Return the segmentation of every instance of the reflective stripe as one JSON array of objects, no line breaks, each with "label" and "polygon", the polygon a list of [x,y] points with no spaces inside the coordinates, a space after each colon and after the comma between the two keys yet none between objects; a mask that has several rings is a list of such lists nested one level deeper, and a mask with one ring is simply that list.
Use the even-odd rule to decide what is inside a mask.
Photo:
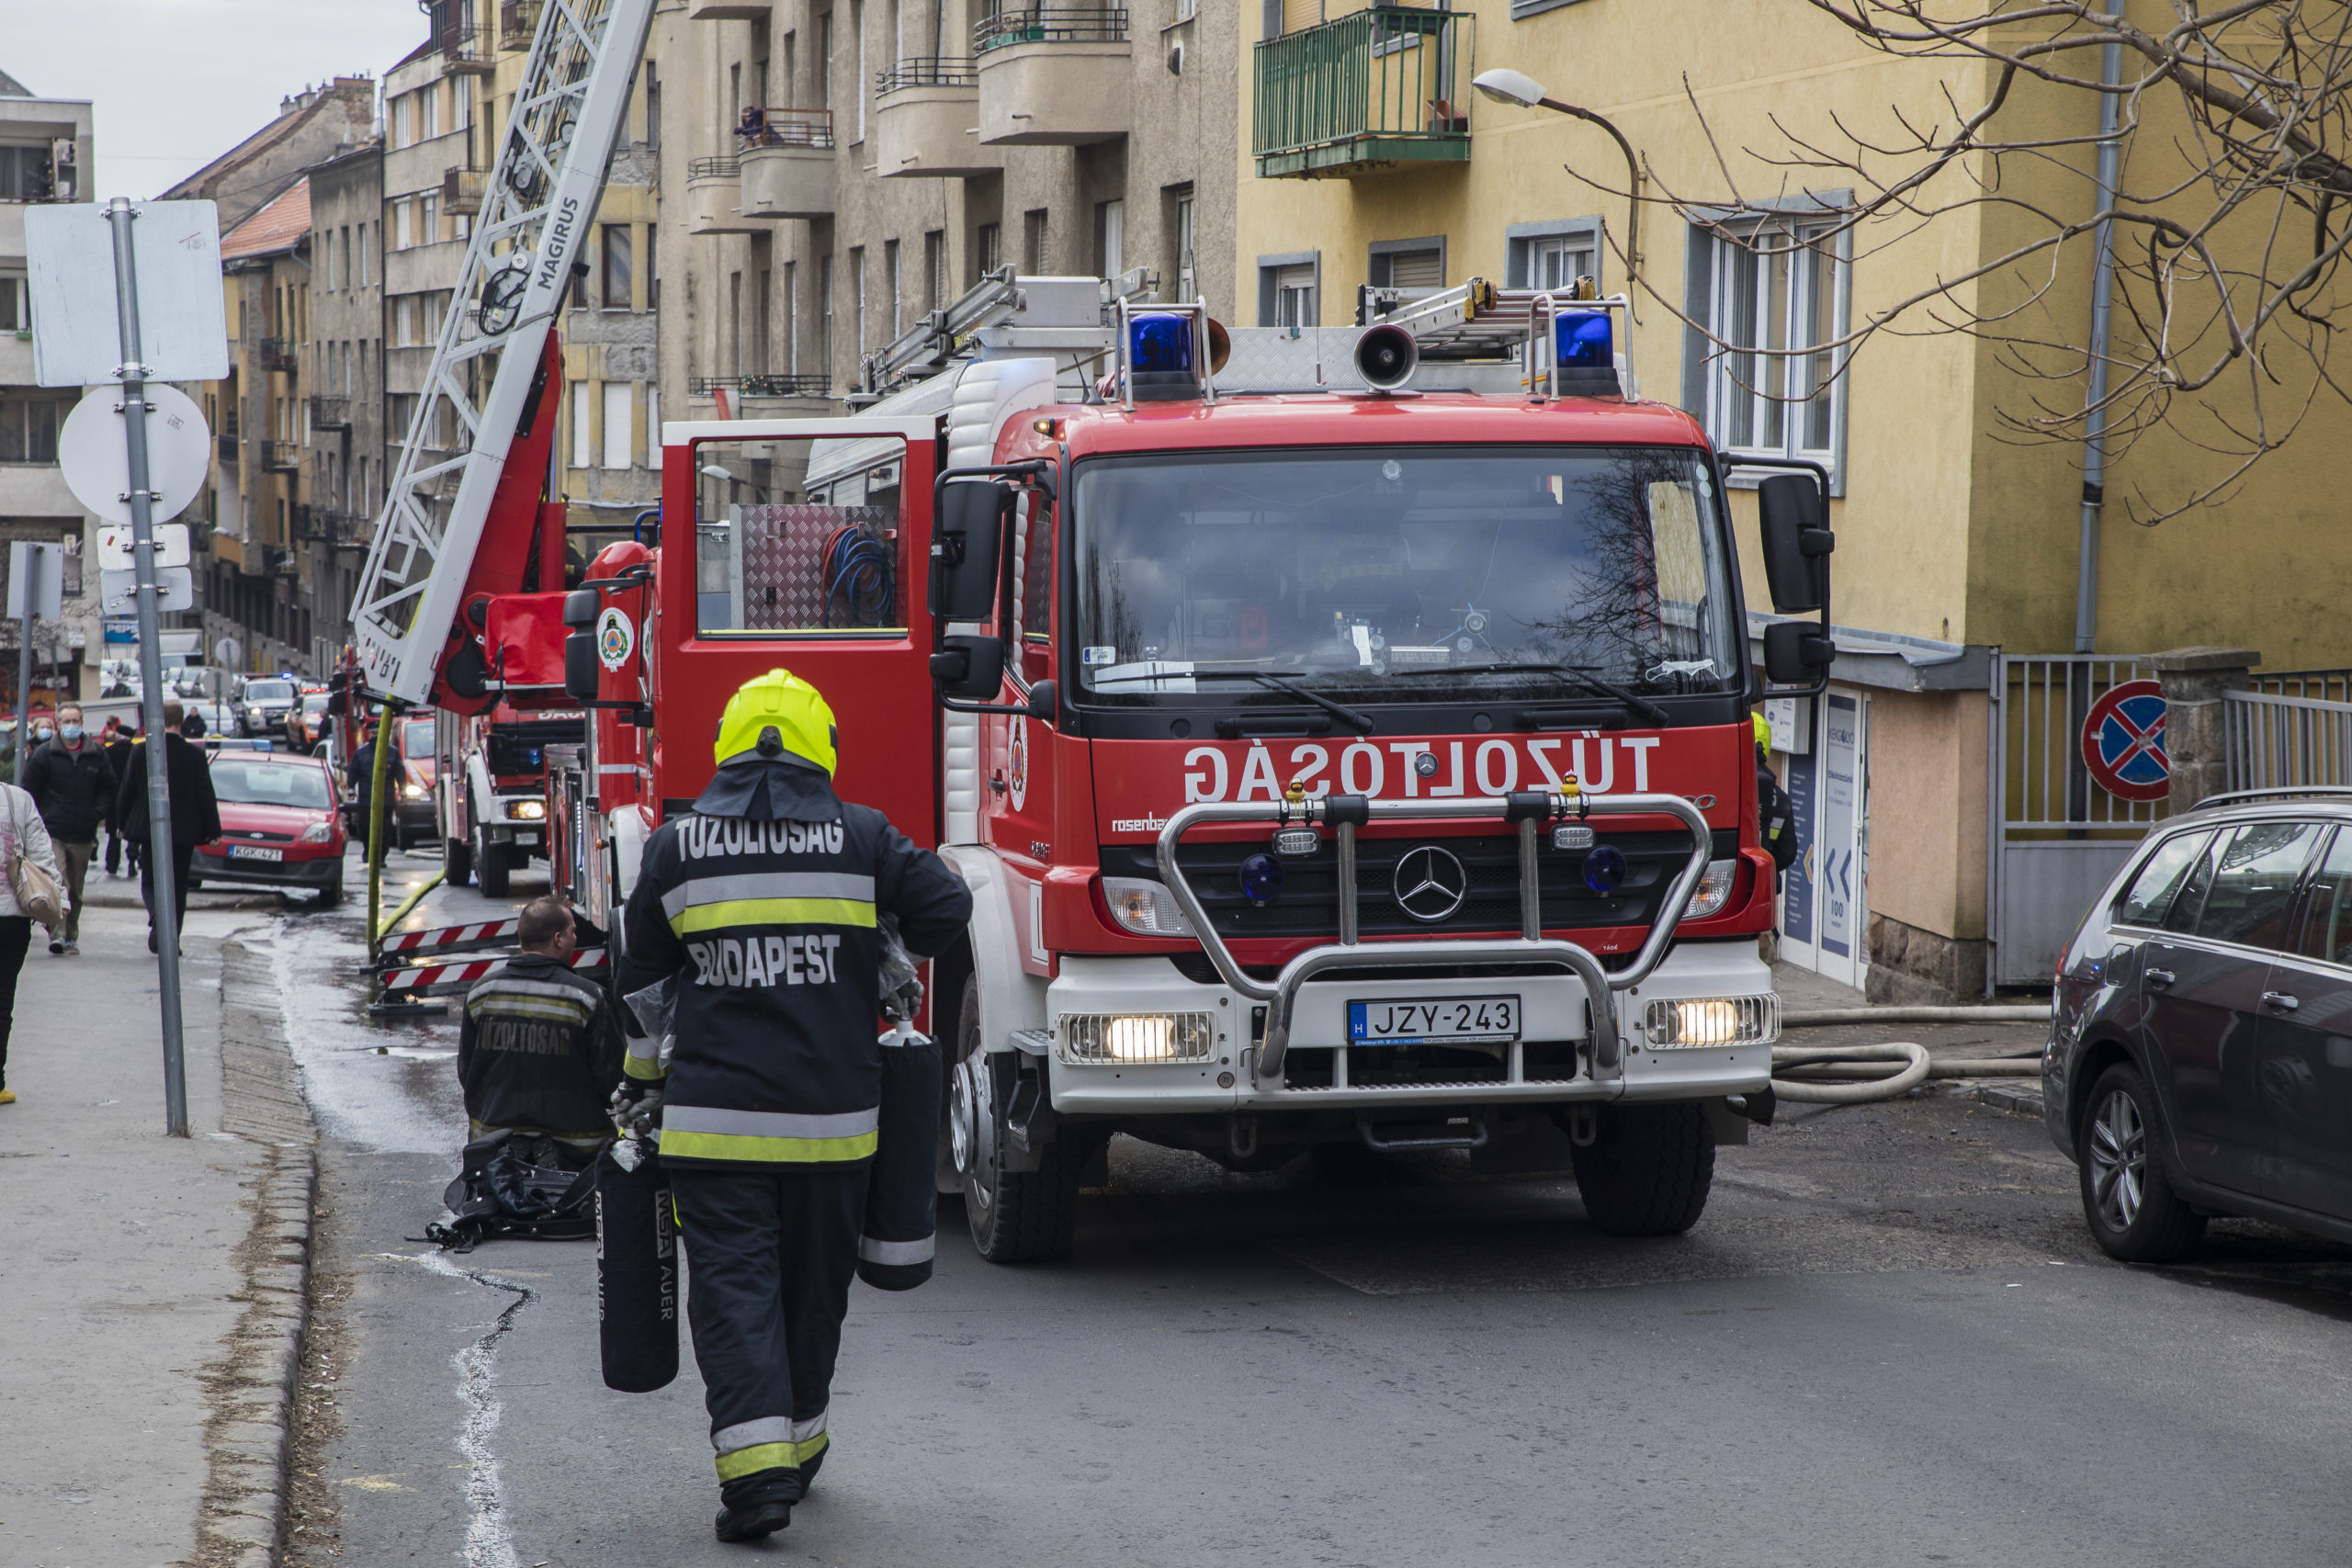
[{"label": "reflective stripe", "polygon": [[887,1241],[861,1235],[858,1250],[861,1259],[881,1265],[899,1266],[917,1264],[933,1260],[935,1236],[928,1235],[914,1241]]},{"label": "reflective stripe", "polygon": [[[762,1418],[720,1430],[713,1435],[714,1446],[719,1450],[715,1461],[719,1481],[728,1482],[772,1469],[797,1468],[829,1447],[824,1414],[796,1424],[782,1417]],[[751,1437],[765,1439],[746,1442]]]},{"label": "reflective stripe", "polygon": [[875,879],[870,875],[843,873],[802,873],[767,872],[740,874],[689,879],[662,896],[663,913],[673,921],[688,908],[725,902],[803,899],[840,899],[871,904],[875,897]]},{"label": "reflective stripe", "polygon": [[623,1065],[625,1075],[632,1078],[656,1080],[666,1077],[659,1062],[659,1043],[650,1036],[629,1040]]},{"label": "reflective stripe", "polygon": [[827,1413],[820,1413],[816,1416],[797,1422],[783,1416],[759,1418],[714,1431],[711,1438],[716,1451],[725,1453],[757,1445],[787,1442],[797,1443],[808,1440],[824,1432],[827,1425]]},{"label": "reflective stripe", "polygon": [[876,924],[875,905],[870,901],[821,897],[743,899],[692,906],[669,921],[674,933],[681,936],[727,927],[769,925],[838,925],[873,929]]},{"label": "reflective stripe", "polygon": [[556,998],[591,1005],[591,999],[581,987],[559,982],[537,982],[505,974],[484,980],[475,987],[469,997],[500,993]]},{"label": "reflective stripe", "polygon": [[878,1146],[878,1109],[829,1115],[761,1112],[670,1105],[664,1108],[662,1149],[664,1157],[777,1163],[824,1163],[855,1161],[872,1157]]},{"label": "reflective stripe", "polygon": [[582,1002],[560,1002],[540,998],[502,996],[483,998],[469,998],[467,1010],[474,1018],[511,1018],[550,1021],[571,1026],[586,1025],[592,1010]]}]

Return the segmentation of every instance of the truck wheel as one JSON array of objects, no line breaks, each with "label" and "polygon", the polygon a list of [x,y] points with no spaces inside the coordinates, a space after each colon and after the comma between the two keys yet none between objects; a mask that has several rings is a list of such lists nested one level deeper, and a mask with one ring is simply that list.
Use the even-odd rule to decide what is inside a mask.
[{"label": "truck wheel", "polygon": [[1002,1169],[1005,1137],[1004,1108],[997,1103],[981,1040],[977,979],[965,986],[958,1024],[956,1065],[948,1088],[949,1144],[963,1189],[967,1216],[977,1249],[990,1263],[1017,1263],[1063,1258],[1072,1251],[1084,1151],[1077,1138],[1058,1138],[1046,1147],[1039,1170],[1024,1172]]},{"label": "truck wheel", "polygon": [[1686,1232],[1700,1217],[1709,1194],[1714,1160],[1714,1140],[1702,1105],[1695,1103],[1598,1107],[1597,1136],[1591,1145],[1572,1147],[1573,1167],[1587,1214],[1598,1229],[1618,1235],[1668,1235]]},{"label": "truck wheel", "polygon": [[476,876],[481,892],[488,897],[503,897],[508,895],[509,878],[508,846],[493,842],[487,838],[485,829],[478,830],[475,847]]},{"label": "truck wheel", "polygon": [[471,845],[465,840],[452,838],[444,840],[445,856],[445,883],[452,886],[465,886],[470,879],[473,870],[473,854]]}]

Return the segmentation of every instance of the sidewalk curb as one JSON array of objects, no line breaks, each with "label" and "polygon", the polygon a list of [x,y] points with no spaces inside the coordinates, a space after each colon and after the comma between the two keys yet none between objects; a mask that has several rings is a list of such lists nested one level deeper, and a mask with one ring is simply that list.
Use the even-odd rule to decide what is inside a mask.
[{"label": "sidewalk curb", "polygon": [[313,1206],[317,1181],[316,1133],[285,1035],[277,979],[266,954],[232,939],[222,944],[222,1130],[262,1145],[267,1157],[254,1184],[253,1224],[236,1256],[245,1281],[236,1297],[246,1308],[204,1379],[210,1413],[206,1426],[209,1472],[198,1528],[198,1568],[277,1568],[281,1556],[292,1422],[308,1320]]},{"label": "sidewalk curb", "polygon": [[1958,1097],[1977,1101],[2011,1113],[2029,1116],[2041,1121],[2044,1115],[2044,1099],[2038,1080],[2029,1087],[2012,1083],[1995,1081],[1991,1082],[1961,1082],[1951,1091]]}]

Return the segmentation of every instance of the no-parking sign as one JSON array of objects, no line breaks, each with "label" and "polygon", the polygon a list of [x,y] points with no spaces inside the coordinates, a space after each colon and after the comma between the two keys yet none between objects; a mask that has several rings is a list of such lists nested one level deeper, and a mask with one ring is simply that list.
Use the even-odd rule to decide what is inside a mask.
[{"label": "no-parking sign", "polygon": [[2166,705],[2160,684],[2153,680],[2136,680],[2116,684],[2094,702],[2086,718],[2082,735],[2082,753],[2091,778],[2109,794],[2127,801],[2148,802],[2165,798],[2169,792],[2169,762],[2165,741]]}]

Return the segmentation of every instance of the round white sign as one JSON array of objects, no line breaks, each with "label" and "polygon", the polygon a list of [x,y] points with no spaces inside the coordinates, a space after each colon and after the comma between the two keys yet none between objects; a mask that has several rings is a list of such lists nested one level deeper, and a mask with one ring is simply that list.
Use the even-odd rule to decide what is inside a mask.
[{"label": "round white sign", "polygon": [[[70,413],[58,434],[58,460],[68,486],[89,513],[106,523],[130,525],[129,466],[124,415],[116,412],[124,396],[119,386],[90,389]],[[152,507],[152,520],[159,524],[181,513],[201,490],[209,469],[212,439],[198,407],[187,395],[166,384],[147,384],[149,490],[159,493]]]},{"label": "round white sign", "polygon": [[635,634],[633,624],[626,613],[617,606],[607,606],[602,612],[597,621],[596,648],[600,662],[606,671],[617,672],[625,667],[634,650]]}]

